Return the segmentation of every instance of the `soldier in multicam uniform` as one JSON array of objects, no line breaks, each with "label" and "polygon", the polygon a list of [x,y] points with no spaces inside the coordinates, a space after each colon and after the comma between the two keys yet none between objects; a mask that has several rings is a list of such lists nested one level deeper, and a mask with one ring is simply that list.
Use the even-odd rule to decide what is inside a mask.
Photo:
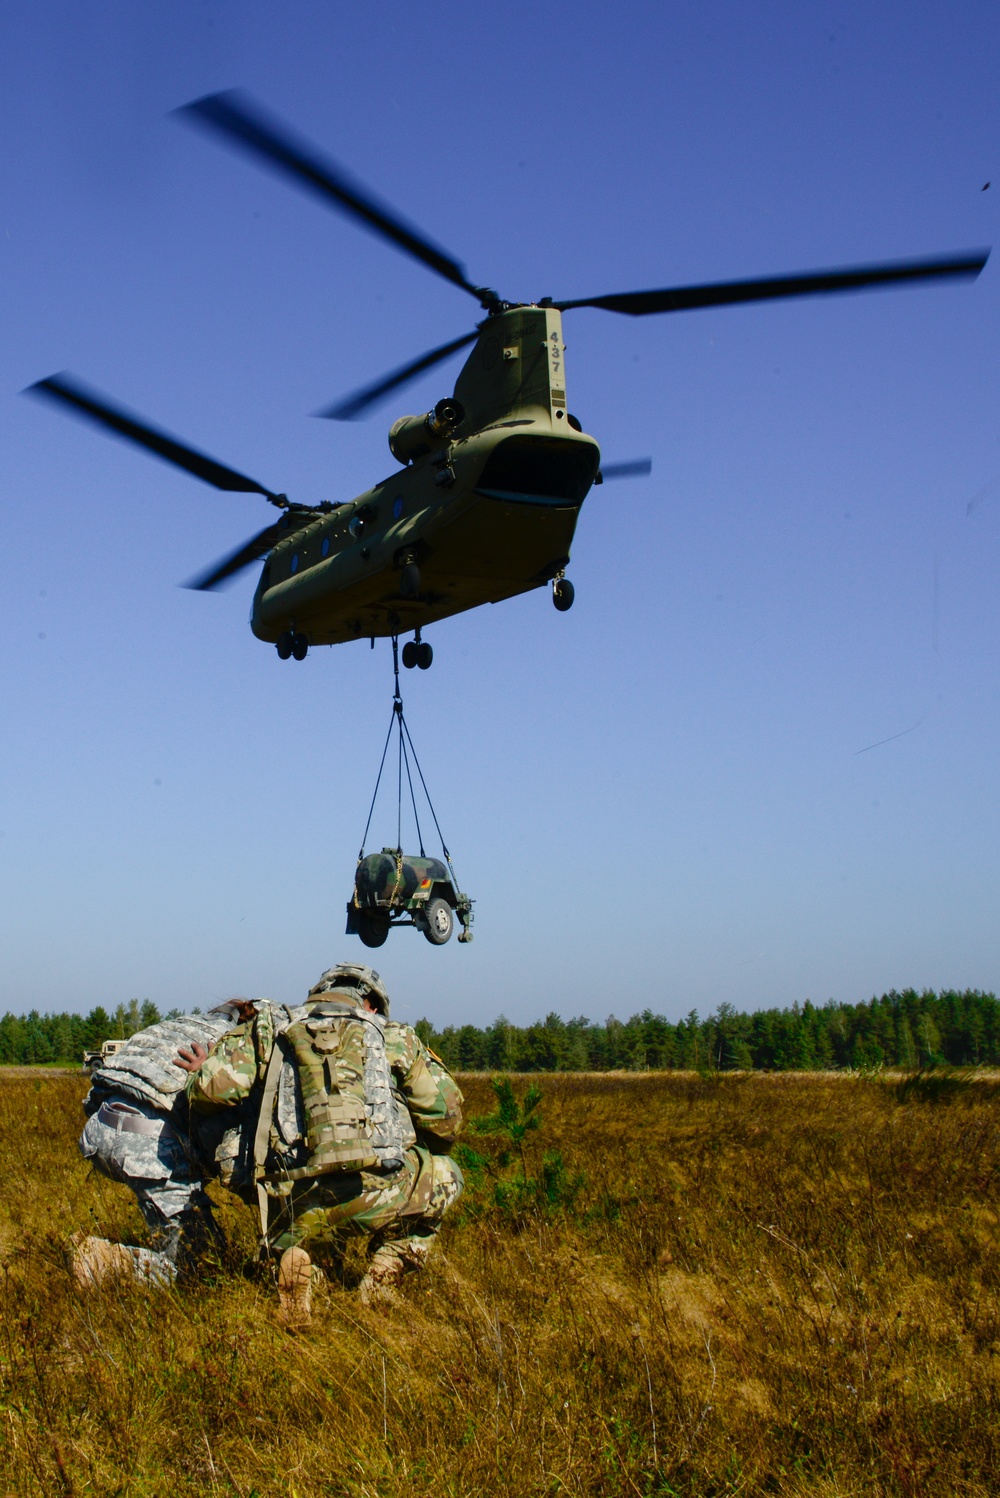
[{"label": "soldier in multicam uniform", "polygon": [[240,1019],[241,1001],[231,1001],[204,1015],[189,1015],[157,1023],[132,1037],[107,1063],[93,1071],[91,1086],[83,1105],[87,1120],[79,1141],[80,1152],[102,1175],[131,1187],[150,1233],[151,1248],[131,1246],[96,1237],[77,1237],[72,1246],[71,1267],[78,1284],[89,1289],[110,1277],[123,1275],[160,1288],[174,1283],[179,1269],[192,1268],[207,1249],[224,1248],[223,1234],[212,1216],[212,1205],[188,1153],[185,1075],[173,1061],[180,1047],[213,1045]]},{"label": "soldier in multicam uniform", "polygon": [[[265,1244],[281,1253],[279,1295],[284,1319],[291,1324],[308,1322],[313,1269],[304,1244],[362,1233],[369,1237],[369,1264],[359,1288],[364,1303],[390,1299],[405,1273],[423,1266],[446,1212],[462,1192],[462,1175],[449,1153],[462,1124],[462,1095],[455,1081],[409,1026],[389,1020],[389,997],[376,972],[362,965],[343,964],[325,971],[298,1009],[258,1003],[256,1015],[233,1028],[206,1057],[203,1048],[191,1046],[178,1062],[191,1071],[187,1089],[194,1147],[214,1155],[217,1173],[246,1199],[258,1198]],[[317,1096],[322,1105],[322,1069],[318,1095],[300,1058],[302,1034],[322,1035],[323,1024],[337,1023],[337,1015],[367,1022],[372,1043],[349,1077],[365,1072],[361,1131],[372,1150],[369,1166],[350,1170],[347,1144],[316,1147]],[[351,1138],[351,1123],[326,1127],[326,1140]],[[330,1082],[325,1097],[344,1109],[343,1087]],[[252,1170],[248,1146],[251,1134],[256,1143]]]}]

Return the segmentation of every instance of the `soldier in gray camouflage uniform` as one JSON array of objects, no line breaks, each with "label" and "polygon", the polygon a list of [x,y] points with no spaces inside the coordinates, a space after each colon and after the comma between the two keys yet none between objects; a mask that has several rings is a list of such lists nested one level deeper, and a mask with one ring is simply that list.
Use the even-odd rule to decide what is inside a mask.
[{"label": "soldier in gray camouflage uniform", "polygon": [[165,1020],[134,1035],[106,1064],[93,1071],[91,1087],[83,1106],[88,1119],[79,1141],[80,1152],[102,1175],[131,1187],[150,1233],[151,1248],[135,1247],[92,1237],[74,1241],[71,1264],[78,1283],[87,1289],[119,1273],[162,1288],[175,1282],[179,1269],[192,1267],[207,1249],[224,1247],[223,1236],[212,1215],[212,1204],[202,1188],[200,1172],[193,1166],[188,1153],[185,1072],[174,1063],[180,1047],[213,1045],[240,1019],[241,1003],[235,1000],[206,1014]]},{"label": "soldier in gray camouflage uniform", "polygon": [[[181,1061],[192,1072],[188,1084],[192,1138],[202,1151],[214,1140],[217,1172],[248,1201],[258,1192],[268,1246],[282,1252],[278,1287],[284,1319],[292,1324],[308,1322],[312,1267],[303,1244],[361,1233],[369,1238],[369,1267],[359,1289],[364,1302],[390,1298],[406,1270],[421,1268],[449,1207],[459,1198],[463,1184],[459,1167],[448,1155],[462,1124],[462,1096],[455,1081],[409,1026],[388,1020],[389,999],[377,973],[360,965],[342,964],[325,972],[299,1009],[259,1005],[256,1017],[233,1028],[206,1057],[200,1046]],[[371,1168],[339,1170],[335,1164],[315,1169],[307,1164],[301,1074],[288,1056],[287,1034],[296,1023],[339,1010],[362,1017],[367,1010],[382,1036],[388,1073],[384,1106],[380,1088],[365,1097],[377,1163]],[[261,1151],[255,1186],[246,1170],[245,1141],[252,1135],[271,1145]],[[279,1046],[277,1077],[268,1094],[267,1078],[276,1076],[271,1057]],[[240,1139],[244,1140],[243,1167],[239,1166]]]}]

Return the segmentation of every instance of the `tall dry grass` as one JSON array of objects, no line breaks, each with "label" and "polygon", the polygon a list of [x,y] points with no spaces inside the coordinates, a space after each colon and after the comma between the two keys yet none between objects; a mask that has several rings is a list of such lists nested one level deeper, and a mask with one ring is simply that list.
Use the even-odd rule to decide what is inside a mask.
[{"label": "tall dry grass", "polygon": [[[311,1330],[293,1337],[275,1324],[271,1285],[230,1266],[197,1291],[77,1293],[64,1265],[67,1236],[77,1229],[143,1242],[141,1221],[126,1191],[87,1173],[74,1148],[84,1081],[69,1077],[0,1079],[0,1311],[0,1492],[63,1495],[379,1495],[679,1494],[890,1495],[995,1494],[1000,1470],[1000,1242],[997,1231],[1000,1154],[996,1083],[772,1076],[721,1079],[651,1076],[545,1078],[542,1128],[528,1140],[530,1170],[553,1148],[584,1182],[566,1210],[526,1201],[498,1208],[486,1175],[445,1230],[441,1253],[392,1310],[364,1310],[348,1288],[360,1258],[328,1284]],[[249,1212],[237,1203],[223,1212],[240,1254],[250,1258],[255,1237]],[[466,1079],[471,1111],[488,1112],[493,1100],[487,1078]]]}]

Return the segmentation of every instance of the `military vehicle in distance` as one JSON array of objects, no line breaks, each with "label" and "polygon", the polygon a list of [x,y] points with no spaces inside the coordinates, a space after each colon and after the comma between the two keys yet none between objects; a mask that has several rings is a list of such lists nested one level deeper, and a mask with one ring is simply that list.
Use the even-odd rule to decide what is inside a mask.
[{"label": "military vehicle in distance", "polygon": [[462,926],[458,941],[472,941],[472,900],[457,889],[449,869],[444,862],[430,857],[404,855],[399,848],[383,848],[381,852],[362,857],[357,864],[354,893],[347,906],[347,934],[357,934],[367,947],[377,947],[384,943],[392,926],[415,926],[433,945],[443,945],[451,938],[456,914]]},{"label": "military vehicle in distance", "polygon": [[127,1043],[125,1039],[107,1039],[96,1049],[89,1049],[84,1051],[82,1069],[85,1073],[90,1074],[118,1053]]}]

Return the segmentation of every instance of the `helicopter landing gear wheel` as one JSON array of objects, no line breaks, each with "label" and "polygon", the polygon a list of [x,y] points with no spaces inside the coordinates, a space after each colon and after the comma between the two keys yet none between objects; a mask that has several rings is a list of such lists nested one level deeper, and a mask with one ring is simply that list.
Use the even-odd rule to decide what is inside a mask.
[{"label": "helicopter landing gear wheel", "polygon": [[291,652],[293,656],[297,661],[301,661],[305,659],[309,648],[308,641],[305,635],[297,632],[292,638]]},{"label": "helicopter landing gear wheel", "polygon": [[284,660],[289,659],[292,653],[294,639],[294,635],[292,631],[285,631],[279,638],[276,644],[276,649],[279,659]]},{"label": "helicopter landing gear wheel", "polygon": [[419,567],[411,561],[402,568],[399,581],[399,592],[404,598],[415,599],[419,597],[421,582],[421,576]]},{"label": "helicopter landing gear wheel", "polygon": [[371,948],[379,947],[385,943],[389,932],[390,920],[389,915],[385,912],[363,909],[358,911],[356,921],[358,935],[365,946]]},{"label": "helicopter landing gear wheel", "polygon": [[553,581],[552,598],[555,608],[560,611],[567,611],[573,606],[575,591],[572,582],[565,578],[560,578]]},{"label": "helicopter landing gear wheel", "polygon": [[418,663],[420,646],[414,641],[408,641],[403,645],[401,653],[403,666],[408,669],[413,669]]},{"label": "helicopter landing gear wheel", "polygon": [[436,945],[443,945],[451,938],[454,922],[452,907],[443,899],[438,897],[431,900],[426,907],[424,935],[429,942]]},{"label": "helicopter landing gear wheel", "polygon": [[433,658],[433,651],[431,645],[425,641],[415,645],[416,661],[417,666],[422,670],[426,670],[431,666]]}]

